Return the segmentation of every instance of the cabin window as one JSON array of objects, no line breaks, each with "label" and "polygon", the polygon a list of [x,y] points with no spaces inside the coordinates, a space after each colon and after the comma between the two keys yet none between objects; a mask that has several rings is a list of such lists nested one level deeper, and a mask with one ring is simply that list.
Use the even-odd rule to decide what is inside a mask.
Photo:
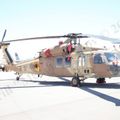
[{"label": "cabin window", "polygon": [[83,58],[79,57],[79,66],[82,66],[82,59]]},{"label": "cabin window", "polygon": [[57,60],[55,61],[56,63],[56,67],[70,67],[71,65],[71,57],[64,57],[66,58],[62,57],[58,57],[54,60]]},{"label": "cabin window", "polygon": [[66,57],[64,63],[64,65],[68,67],[71,66],[71,57]]},{"label": "cabin window", "polygon": [[87,62],[86,61],[86,57],[84,55],[82,58],[82,64],[84,67]]},{"label": "cabin window", "polygon": [[94,57],[94,64],[101,64],[105,63],[105,60],[103,59],[103,55],[99,54],[96,54]]},{"label": "cabin window", "polygon": [[85,56],[80,56],[79,59],[79,66],[85,66],[86,62],[86,60]]},{"label": "cabin window", "polygon": [[58,57],[57,59],[56,57],[56,67],[62,67],[63,65],[63,58],[62,57]]}]

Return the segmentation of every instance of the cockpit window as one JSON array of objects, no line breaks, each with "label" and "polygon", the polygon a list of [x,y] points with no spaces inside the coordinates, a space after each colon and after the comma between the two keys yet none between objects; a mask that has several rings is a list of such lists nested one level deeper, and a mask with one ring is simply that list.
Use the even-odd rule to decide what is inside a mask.
[{"label": "cockpit window", "polygon": [[119,58],[117,56],[115,53],[105,53],[106,59],[107,57],[108,62],[111,62]]},{"label": "cockpit window", "polygon": [[120,60],[120,53],[118,53],[120,52],[116,53],[117,58]]},{"label": "cockpit window", "polygon": [[98,53],[94,55],[94,64],[101,64],[107,62],[105,61],[112,62],[118,60],[120,60],[120,54],[111,52],[105,52],[104,54]]},{"label": "cockpit window", "polygon": [[103,55],[102,56],[99,52],[99,54],[95,54],[94,59],[94,64],[101,64],[105,62]]}]

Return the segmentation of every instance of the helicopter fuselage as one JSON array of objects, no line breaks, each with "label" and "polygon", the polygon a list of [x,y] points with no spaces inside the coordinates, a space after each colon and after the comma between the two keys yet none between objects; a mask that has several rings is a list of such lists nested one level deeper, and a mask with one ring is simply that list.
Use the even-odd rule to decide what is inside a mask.
[{"label": "helicopter fuselage", "polygon": [[42,57],[37,58],[33,60],[25,61],[15,64],[6,66],[6,71],[7,69],[7,68],[15,71],[20,74],[29,73],[43,75],[61,77],[71,77],[78,76],[82,78],[83,79],[95,77],[96,78],[104,78],[119,77],[120,75],[120,59],[116,52],[108,51],[109,52],[102,50],[104,51],[99,50],[98,51],[86,52],[78,52],[80,53],[73,52],[69,55],[63,55],[65,56],[59,55],[61,56]]},{"label": "helicopter fuselage", "polygon": [[104,78],[119,77],[120,75],[120,58],[118,52],[113,51],[109,51],[97,48],[84,47],[79,44],[74,44],[70,42],[68,45],[64,44],[56,46],[55,47],[51,49],[47,49],[40,52],[38,57],[31,60],[18,62],[17,63],[13,63],[12,59],[10,59],[10,56],[8,50],[7,52],[7,48],[8,44],[6,44],[3,46],[2,46],[5,57],[6,57],[7,65],[6,64],[4,70],[7,71],[14,71],[19,75],[27,73],[28,75],[29,73],[32,74],[43,75],[59,77],[73,77],[73,85],[75,81],[75,85],[76,83],[75,79],[76,80],[78,81],[80,77],[80,80],[84,80],[87,78],[95,78],[99,79],[103,81]]}]

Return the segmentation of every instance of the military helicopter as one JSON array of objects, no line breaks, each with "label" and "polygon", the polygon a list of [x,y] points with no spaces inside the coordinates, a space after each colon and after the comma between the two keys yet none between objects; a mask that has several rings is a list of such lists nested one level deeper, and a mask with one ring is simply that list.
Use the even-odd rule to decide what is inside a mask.
[{"label": "military helicopter", "polygon": [[[2,71],[7,71],[5,72],[11,71],[15,71],[17,74],[16,80],[19,80],[22,74],[37,74],[38,76],[43,75],[59,77],[72,77],[71,84],[73,86],[79,86],[82,82],[80,81],[83,81],[88,78],[95,78],[97,79],[96,83],[106,83],[105,78],[118,77],[120,76],[120,57],[118,52],[109,50],[106,50],[102,48],[87,47],[84,46],[79,42],[85,38],[89,38],[92,36],[88,35],[85,35],[81,33],[73,33],[65,35],[57,36],[47,36],[41,37],[27,38],[17,39],[13,40],[3,41],[6,33],[6,29],[5,31],[2,40],[0,44],[0,47],[2,50],[7,64],[1,67]],[[16,63],[13,60],[7,49],[11,42],[23,41],[28,40],[52,39],[54,39],[55,38],[68,38],[63,42],[58,42],[60,43],[52,48],[45,49],[39,52],[39,56],[30,60],[20,61]]]}]

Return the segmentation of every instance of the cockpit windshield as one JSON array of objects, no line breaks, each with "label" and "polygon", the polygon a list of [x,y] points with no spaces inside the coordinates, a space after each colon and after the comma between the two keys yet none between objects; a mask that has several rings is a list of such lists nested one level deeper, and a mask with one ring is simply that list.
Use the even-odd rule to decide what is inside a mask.
[{"label": "cockpit windshield", "polygon": [[108,60],[108,62],[112,62],[120,60],[120,53],[106,52],[102,53],[96,53],[94,56],[94,64],[103,64],[107,62]]},{"label": "cockpit windshield", "polygon": [[105,56],[103,54],[99,53],[98,53],[94,55],[94,64],[101,64],[105,63]]},{"label": "cockpit windshield", "polygon": [[117,57],[120,61],[120,53],[118,52],[117,54],[116,52],[117,56]]},{"label": "cockpit windshield", "polygon": [[120,57],[115,53],[105,52],[107,53],[104,53],[108,61],[108,62],[112,62],[112,61],[120,59]]}]

